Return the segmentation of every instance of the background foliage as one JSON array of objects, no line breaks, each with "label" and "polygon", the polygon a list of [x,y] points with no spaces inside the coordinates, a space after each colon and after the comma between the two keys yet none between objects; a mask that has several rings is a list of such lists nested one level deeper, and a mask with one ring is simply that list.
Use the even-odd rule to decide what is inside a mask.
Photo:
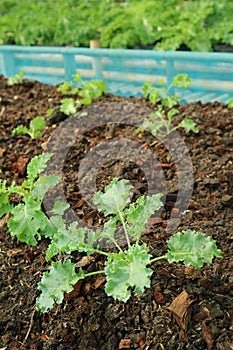
[{"label": "background foliage", "polygon": [[93,39],[101,39],[102,47],[113,48],[151,48],[169,50],[187,49],[194,51],[213,51],[216,44],[224,44],[233,45],[233,23],[232,19],[233,7],[233,1],[229,0],[132,0],[125,1],[101,0],[84,0],[80,1],[72,0],[19,0],[1,0],[0,5],[0,44],[35,45],[65,45],[89,47],[89,41]]}]

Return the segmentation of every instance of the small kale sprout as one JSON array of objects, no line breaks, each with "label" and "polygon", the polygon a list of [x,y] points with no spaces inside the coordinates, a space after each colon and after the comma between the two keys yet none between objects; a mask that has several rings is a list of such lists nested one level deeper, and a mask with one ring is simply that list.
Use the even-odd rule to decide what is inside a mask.
[{"label": "small kale sprout", "polygon": [[[177,74],[174,78],[170,84],[166,89],[164,80],[161,80],[159,82],[160,87],[154,87],[152,82],[148,82],[144,83],[142,87],[142,91],[145,98],[149,100],[151,103],[156,104],[160,103],[163,107],[159,107],[154,113],[151,113],[149,117],[144,120],[142,124],[137,130],[137,132],[141,132],[142,130],[149,129],[153,136],[158,136],[159,138],[163,138],[170,134],[173,131],[179,128],[183,128],[186,133],[192,131],[195,133],[199,132],[195,122],[188,118],[184,118],[175,128],[172,124],[173,117],[179,113],[178,109],[174,108],[180,100],[179,96],[170,95],[170,93],[175,87],[180,88],[188,88],[192,81],[187,74]],[[169,109],[165,112],[165,107]]]}]

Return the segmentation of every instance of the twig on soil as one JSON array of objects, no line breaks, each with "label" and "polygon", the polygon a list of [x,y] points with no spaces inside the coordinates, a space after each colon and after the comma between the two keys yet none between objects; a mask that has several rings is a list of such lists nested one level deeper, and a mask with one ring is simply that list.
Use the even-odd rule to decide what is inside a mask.
[{"label": "twig on soil", "polygon": [[34,310],[32,312],[30,320],[30,324],[28,330],[24,339],[23,344],[25,344],[31,331],[33,324],[33,320],[36,310],[34,306]]}]

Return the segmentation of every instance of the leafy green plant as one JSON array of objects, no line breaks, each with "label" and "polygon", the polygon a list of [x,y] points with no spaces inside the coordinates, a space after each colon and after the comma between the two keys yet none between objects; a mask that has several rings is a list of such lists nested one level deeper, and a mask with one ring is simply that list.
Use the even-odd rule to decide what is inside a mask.
[{"label": "leafy green plant", "polygon": [[[90,254],[97,252],[106,256],[105,266],[103,270],[87,272],[80,269],[76,272],[76,265],[70,260],[52,262],[49,272],[45,272],[39,285],[39,289],[42,293],[38,298],[36,304],[38,310],[45,312],[56,303],[62,303],[64,292],[70,292],[78,280],[97,274],[106,274],[106,280],[105,291],[107,295],[125,302],[130,298],[132,291],[138,294],[143,293],[144,289],[150,287],[150,278],[153,272],[149,266],[160,259],[167,259],[169,263],[182,261],[187,265],[192,265],[198,269],[202,267],[204,263],[211,263],[214,256],[221,257],[221,252],[217,247],[212,237],[207,237],[202,233],[190,230],[186,230],[175,234],[167,241],[168,251],[165,255],[153,258],[149,251],[149,247],[145,243],[139,244],[140,237],[146,226],[148,220],[153,213],[161,207],[161,193],[148,197],[140,196],[135,203],[130,203],[130,196],[132,187],[127,180],[114,179],[106,188],[104,192],[97,192],[94,197],[94,202],[97,206],[98,210],[103,211],[104,215],[111,218],[104,225],[102,231],[88,231],[84,228],[78,228],[78,224],[74,222],[67,228],[61,217],[54,216],[53,223],[57,221],[58,227],[52,238],[46,254],[46,260],[50,259],[61,252],[69,254],[76,250]],[[127,248],[123,250],[115,236],[116,229],[120,222],[123,229],[123,234]],[[100,244],[101,240],[115,244],[117,252],[107,252],[101,249]]]},{"label": "leafy green plant", "polygon": [[[70,206],[66,203],[61,201],[56,201],[48,218],[42,210],[42,201],[49,188],[57,184],[60,178],[54,175],[42,175],[38,178],[39,173],[44,170],[51,155],[46,153],[32,159],[27,167],[27,178],[20,187],[13,182],[8,187],[5,180],[0,180],[0,217],[6,213],[10,212],[11,216],[7,223],[11,235],[30,245],[36,245],[41,236],[48,237],[51,241],[46,253],[46,261],[57,256],[56,261],[52,262],[49,271],[45,272],[38,287],[41,293],[36,302],[36,308],[44,313],[56,303],[61,303],[65,292],[70,292],[77,281],[84,278],[98,274],[106,274],[106,280],[105,291],[107,295],[125,302],[130,298],[132,292],[138,294],[143,293],[145,289],[150,287],[150,278],[153,272],[151,265],[160,259],[167,259],[169,263],[182,261],[187,265],[192,265],[199,269],[206,263],[211,263],[214,257],[222,257],[221,253],[212,237],[207,237],[202,233],[190,230],[186,230],[175,234],[167,241],[168,249],[166,254],[155,258],[150,254],[149,247],[144,243],[140,243],[141,234],[145,230],[148,220],[162,205],[161,199],[163,194],[159,193],[151,196],[141,196],[135,202],[130,203],[133,186],[125,179],[119,180],[115,177],[103,192],[99,191],[94,195],[94,202],[99,210],[110,219],[104,223],[102,230],[97,231],[89,230],[84,227],[78,227],[78,222],[73,222],[67,226],[63,218],[64,211]],[[98,253],[106,257],[104,269],[90,272],[86,272],[80,267],[77,271],[76,264],[69,259],[60,259],[65,253],[69,255],[75,251],[83,252],[87,254]],[[15,206],[9,202],[9,197],[13,194],[21,195],[21,202]],[[100,245],[103,241],[114,245],[116,251],[107,251]],[[121,223],[122,237],[116,239],[116,231]],[[126,248],[122,248],[125,244]]]},{"label": "leafy green plant", "polygon": [[[27,176],[21,186],[16,184],[14,180],[8,187],[6,180],[0,180],[0,217],[9,212],[11,213],[11,217],[8,222],[9,229],[12,236],[16,236],[20,241],[25,242],[30,245],[36,245],[37,243],[36,236],[39,240],[43,234],[46,237],[51,237],[55,229],[52,223],[41,209],[42,201],[46,193],[50,187],[55,185],[59,182],[60,177],[53,175],[41,175],[38,179],[38,176],[46,167],[48,160],[52,157],[47,152],[38,156],[35,156],[29,163],[27,167]],[[20,196],[21,200],[19,204],[15,205],[10,201],[11,196],[16,194]]]},{"label": "leafy green plant", "polygon": [[171,96],[169,95],[171,90],[175,87],[182,88],[188,88],[192,82],[192,79],[188,77],[188,75],[184,73],[175,76],[172,81],[167,88],[165,85],[165,81],[161,79],[158,83],[161,87],[157,87],[153,86],[153,83],[149,82],[144,83],[142,87],[143,96],[147,99],[152,103],[155,104],[159,102],[164,106],[171,108],[175,106],[180,99],[180,96]]},{"label": "leafy green plant", "polygon": [[76,111],[79,106],[84,105],[92,104],[92,100],[97,98],[107,91],[107,87],[103,81],[99,80],[83,81],[81,77],[80,72],[76,71],[76,73],[72,75],[74,82],[64,82],[58,86],[57,91],[63,94],[68,95],[78,95],[83,98],[74,100],[73,98],[65,98],[61,100],[61,104],[60,109],[64,114],[69,115],[76,115]]},{"label": "leafy green plant", "polygon": [[41,116],[39,116],[34,118],[30,121],[29,128],[23,125],[20,125],[13,129],[12,131],[12,135],[27,134],[33,139],[38,138],[42,136],[41,130],[46,126],[46,122],[44,118]]},{"label": "leafy green plant", "polygon": [[149,129],[152,135],[161,138],[163,138],[170,134],[173,131],[182,127],[185,131],[187,133],[190,131],[197,133],[199,132],[195,122],[188,118],[184,118],[177,126],[173,126],[172,121],[173,116],[179,113],[178,110],[173,108],[166,113],[164,109],[160,108],[153,113],[151,113],[149,117],[145,118],[142,124],[137,130],[137,132],[141,132],[142,130]]},{"label": "leafy green plant", "polygon": [[76,110],[79,105],[79,103],[78,103],[71,98],[65,98],[61,100],[60,111],[69,116],[70,115],[75,115],[77,111]]},{"label": "leafy green plant", "polygon": [[173,131],[179,128],[183,128],[187,133],[190,131],[197,133],[199,132],[195,122],[188,118],[184,118],[175,128],[172,124],[172,120],[175,115],[179,113],[178,109],[173,108],[178,102],[181,98],[178,96],[171,96],[170,94],[171,90],[175,87],[182,88],[186,88],[190,85],[192,81],[187,74],[180,74],[175,76],[170,84],[166,89],[164,80],[158,81],[162,88],[154,87],[152,82],[148,82],[144,83],[142,89],[144,97],[148,99],[153,104],[159,103],[163,106],[168,108],[167,113],[163,108],[159,108],[147,118],[146,117],[141,126],[137,129],[137,133],[145,129],[150,129],[153,136],[164,137],[168,135]]},{"label": "leafy green plant", "polygon": [[24,71],[22,70],[20,70],[20,72],[11,77],[10,76],[7,80],[7,84],[10,86],[20,84],[22,84],[24,76]]},{"label": "leafy green plant", "polygon": [[60,84],[57,89],[57,92],[59,92],[64,95],[73,95],[78,94],[79,90],[79,88],[75,87],[74,87],[72,82],[64,82]]}]

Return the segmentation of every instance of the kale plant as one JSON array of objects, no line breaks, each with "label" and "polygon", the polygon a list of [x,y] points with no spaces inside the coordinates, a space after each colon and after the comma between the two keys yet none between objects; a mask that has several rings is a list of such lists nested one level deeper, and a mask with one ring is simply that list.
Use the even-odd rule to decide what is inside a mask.
[{"label": "kale plant", "polygon": [[[5,214],[10,212],[11,216],[8,222],[9,229],[12,236],[16,236],[21,242],[25,242],[30,245],[37,245],[37,239],[41,239],[41,236],[50,237],[53,233],[55,229],[51,222],[42,210],[41,208],[43,199],[50,187],[55,185],[59,182],[60,177],[53,175],[48,175],[44,174],[39,177],[38,176],[46,167],[47,163],[51,156],[50,154],[44,153],[31,159],[27,167],[27,178],[23,181],[22,185],[17,185],[14,180],[8,187],[6,180],[0,180],[0,218]],[[11,202],[11,196],[17,194],[21,200],[19,204],[15,205]]]},{"label": "kale plant", "polygon": [[10,86],[20,84],[22,84],[24,76],[24,72],[22,69],[21,71],[13,76],[8,78],[7,80],[7,84]]},{"label": "kale plant", "polygon": [[37,116],[30,121],[29,128],[23,125],[20,125],[13,129],[12,131],[12,135],[27,134],[33,139],[38,138],[42,136],[41,130],[46,127],[46,122],[44,118],[41,116]]},{"label": "kale plant", "polygon": [[[134,202],[130,202],[133,186],[125,179],[119,180],[115,177],[103,192],[99,191],[94,195],[94,203],[97,207],[109,220],[104,223],[103,228],[97,231],[90,230],[84,227],[79,227],[77,221],[67,225],[62,217],[64,212],[69,206],[66,202],[56,201],[52,210],[52,215],[49,219],[42,209],[42,201],[49,188],[57,184],[60,178],[54,175],[42,175],[38,177],[39,173],[45,169],[47,163],[51,156],[50,154],[43,154],[33,158],[27,166],[27,178],[20,187],[13,182],[8,187],[5,180],[0,180],[0,217],[6,213],[10,212],[11,216],[7,223],[11,235],[30,245],[35,245],[42,236],[50,238],[50,242],[46,254],[46,260],[55,259],[51,264],[49,271],[45,272],[38,287],[41,293],[36,302],[37,310],[44,312],[53,307],[55,303],[62,303],[65,292],[70,292],[77,281],[93,275],[102,274],[106,275],[105,293],[109,296],[124,302],[128,300],[132,293],[141,294],[145,289],[150,287],[150,279],[154,271],[150,266],[158,260],[165,259],[170,263],[182,261],[186,265],[192,265],[199,270],[206,263],[211,263],[214,257],[222,257],[221,253],[212,237],[206,237],[203,233],[194,231],[189,229],[175,234],[167,241],[168,250],[166,254],[157,257],[153,257],[148,246],[140,241],[141,236],[145,229],[149,218],[162,206],[162,193],[150,196],[141,196]],[[104,269],[88,272],[81,268],[77,268],[70,255],[74,251],[84,252],[88,255],[95,253],[101,254],[106,257]],[[11,194],[19,194],[22,202],[14,206],[9,200]],[[102,248],[102,241],[106,244],[111,243],[116,248],[111,250]],[[122,230],[121,244],[116,235],[116,230],[120,226]],[[64,254],[68,255],[67,259]]]},{"label": "kale plant", "polygon": [[82,105],[86,105],[91,104],[93,99],[97,99],[100,96],[107,91],[107,87],[103,81],[99,80],[83,81],[81,77],[78,71],[72,76],[75,82],[64,82],[58,86],[57,91],[65,95],[77,95],[81,98],[75,100],[72,98],[65,98],[61,100],[61,104],[60,109],[64,114],[69,115],[75,115],[77,108]]},{"label": "kale plant", "polygon": [[[149,117],[144,119],[143,124],[136,130],[139,132],[145,129],[149,129],[151,131],[152,135],[157,136],[162,138],[167,136],[173,131],[179,128],[183,128],[187,134],[190,131],[197,133],[199,132],[195,122],[188,118],[184,118],[175,128],[172,124],[172,120],[175,115],[180,112],[174,107],[181,98],[177,96],[170,95],[170,91],[175,87],[179,87],[186,88],[191,84],[192,80],[185,74],[180,74],[176,75],[168,87],[165,87],[165,83],[163,80],[159,81],[161,88],[155,87],[154,88],[153,83],[149,82],[144,83],[142,89],[144,97],[154,104],[160,103],[163,107],[159,107],[154,113],[151,113]],[[168,109],[165,111],[165,107]]]}]

